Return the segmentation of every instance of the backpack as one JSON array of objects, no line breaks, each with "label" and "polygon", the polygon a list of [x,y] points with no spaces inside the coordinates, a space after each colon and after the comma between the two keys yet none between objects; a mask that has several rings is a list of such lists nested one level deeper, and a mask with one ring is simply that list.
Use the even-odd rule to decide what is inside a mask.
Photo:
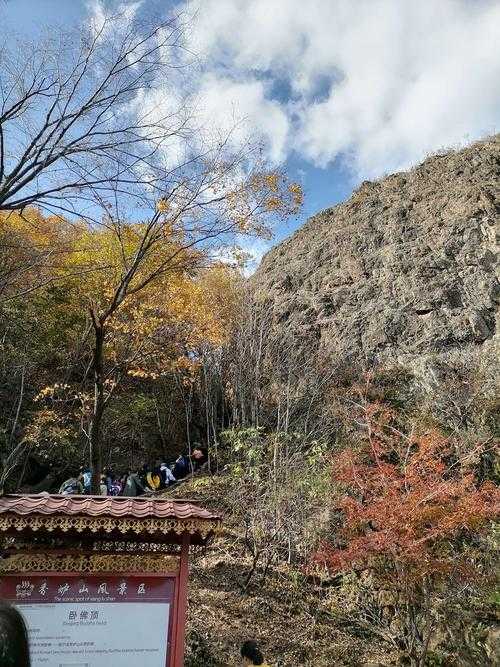
[{"label": "backpack", "polygon": [[174,467],[173,472],[172,470],[174,478],[177,480],[181,479],[188,475],[190,471],[190,465],[189,458],[185,455],[181,455],[177,460]]},{"label": "backpack", "polygon": [[161,481],[160,477],[157,474],[149,472],[147,475],[146,480],[148,485],[150,489],[155,490],[159,488]]},{"label": "backpack", "polygon": [[65,482],[62,488],[61,493],[63,495],[74,495],[80,493],[80,486],[77,480],[71,479]]}]

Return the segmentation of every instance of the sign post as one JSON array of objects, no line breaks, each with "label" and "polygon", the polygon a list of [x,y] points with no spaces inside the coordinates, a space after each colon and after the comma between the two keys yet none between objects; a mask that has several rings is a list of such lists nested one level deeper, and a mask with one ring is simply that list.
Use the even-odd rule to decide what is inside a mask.
[{"label": "sign post", "polygon": [[102,667],[117,663],[122,667],[183,667],[184,653],[189,549],[191,544],[204,545],[217,529],[220,521],[218,517],[190,503],[162,499],[74,496],[13,496],[0,497],[0,533],[3,557],[0,561],[0,598],[16,605],[25,618],[29,630],[31,659],[34,667]]}]

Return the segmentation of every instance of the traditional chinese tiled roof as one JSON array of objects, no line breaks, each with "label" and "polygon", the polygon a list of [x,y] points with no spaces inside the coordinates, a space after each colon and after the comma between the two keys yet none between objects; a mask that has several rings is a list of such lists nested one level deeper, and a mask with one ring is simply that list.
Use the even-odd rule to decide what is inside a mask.
[{"label": "traditional chinese tiled roof", "polygon": [[49,532],[105,534],[117,533],[124,534],[146,535],[150,538],[155,537],[165,541],[169,535],[179,536],[188,532],[197,542],[206,540],[217,528],[220,523],[220,517],[190,502],[159,498],[140,497],[136,498],[97,496],[67,496],[43,494],[29,495],[6,495],[0,498],[0,533],[28,531],[43,533]]}]

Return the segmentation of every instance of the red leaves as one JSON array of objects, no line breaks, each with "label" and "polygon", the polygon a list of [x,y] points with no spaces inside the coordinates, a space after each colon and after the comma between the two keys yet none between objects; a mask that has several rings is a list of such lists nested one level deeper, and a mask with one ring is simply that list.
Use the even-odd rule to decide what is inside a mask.
[{"label": "red leaves", "polygon": [[469,469],[467,463],[456,456],[453,442],[438,433],[429,433],[410,439],[391,426],[391,414],[376,403],[363,409],[367,436],[363,448],[356,452],[349,450],[343,452],[334,460],[333,475],[335,482],[345,490],[337,503],[337,508],[342,513],[344,526],[339,535],[342,547],[323,546],[316,559],[334,571],[367,565],[380,556],[408,567],[417,574],[432,574],[457,566],[452,557],[446,554],[446,543],[459,534],[476,532],[500,513],[500,490],[490,482],[477,486],[473,472]]}]

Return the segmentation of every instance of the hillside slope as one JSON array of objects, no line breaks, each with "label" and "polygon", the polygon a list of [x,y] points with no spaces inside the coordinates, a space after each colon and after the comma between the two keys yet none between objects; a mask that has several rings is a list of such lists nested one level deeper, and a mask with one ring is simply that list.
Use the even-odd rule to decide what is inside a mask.
[{"label": "hillside slope", "polygon": [[315,349],[337,358],[391,359],[401,361],[427,354],[446,354],[458,350],[492,352],[496,342],[500,289],[496,273],[496,228],[499,217],[500,134],[460,151],[433,156],[411,171],[391,175],[378,182],[364,182],[348,201],[315,215],[298,232],[266,254],[252,281],[256,297],[272,314],[273,325],[279,337],[292,342],[297,351]]},{"label": "hillside slope", "polygon": [[235,522],[230,507],[225,501],[230,480],[222,475],[194,478],[165,494],[181,498],[189,497],[223,516],[223,531],[207,548],[193,552],[190,561],[190,571],[186,667],[222,667],[239,664],[239,651],[242,643],[249,638],[256,639],[264,651],[270,664],[285,667],[299,665],[306,667],[379,667],[390,663],[394,656],[372,636],[368,642],[364,635],[342,625],[332,612],[331,589],[304,576],[300,571],[283,563],[272,565],[264,581],[261,571],[244,593],[242,586],[252,562],[243,546],[244,528]]}]

